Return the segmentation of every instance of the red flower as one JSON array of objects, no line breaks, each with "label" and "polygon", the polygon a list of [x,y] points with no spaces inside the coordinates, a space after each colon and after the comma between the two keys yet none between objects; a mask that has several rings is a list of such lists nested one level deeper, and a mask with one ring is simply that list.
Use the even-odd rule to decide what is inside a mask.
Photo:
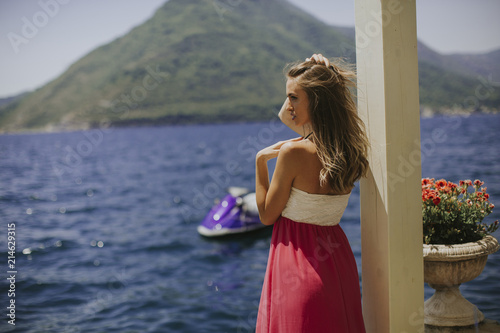
[{"label": "red flower", "polygon": [[[469,223],[476,223],[479,231],[483,228],[486,233],[491,233],[498,229],[498,221],[487,226],[475,220],[489,215],[495,206],[489,202],[489,196],[483,182],[477,179],[473,182],[470,180],[459,180],[458,184],[441,179],[437,181],[433,179],[426,178],[421,180],[422,186],[422,209],[424,220],[424,230],[435,232],[435,229],[432,222],[429,224],[427,220],[431,218],[439,217],[447,221],[455,214],[459,214],[465,221],[460,224]],[[424,241],[428,243],[434,238],[430,236],[425,236]],[[457,232],[461,232],[460,225],[453,229]],[[446,238],[445,235],[438,235],[440,237]],[[471,191],[468,187],[472,187]]]},{"label": "red flower", "polygon": [[434,179],[424,178],[422,180],[422,188],[425,189],[431,189],[433,184]]},{"label": "red flower", "polygon": [[423,189],[422,192],[422,200],[425,202],[429,200],[433,200],[439,196],[439,192],[433,189]]},{"label": "red flower", "polygon": [[422,185],[432,185],[432,180],[428,178],[423,178],[422,181]]},{"label": "red flower", "polygon": [[432,190],[427,189],[423,189],[422,192],[422,199],[424,202],[428,200],[429,198],[429,192]]},{"label": "red flower", "polygon": [[435,183],[436,187],[436,188],[440,189],[444,189],[447,185],[447,181],[443,179],[439,180]]},{"label": "red flower", "polygon": [[477,179],[474,181],[474,185],[478,187],[482,186],[483,184],[484,186],[484,182],[481,181]]}]

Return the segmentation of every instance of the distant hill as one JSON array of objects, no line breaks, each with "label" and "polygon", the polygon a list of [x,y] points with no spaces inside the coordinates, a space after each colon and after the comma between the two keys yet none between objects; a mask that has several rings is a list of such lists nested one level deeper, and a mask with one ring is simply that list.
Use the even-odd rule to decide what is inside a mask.
[{"label": "distant hill", "polygon": [[17,95],[4,98],[0,98],[0,108],[3,106],[5,106],[14,102],[17,100],[18,100],[27,94],[29,93],[25,92]]},{"label": "distant hill", "polygon": [[442,55],[432,50],[420,42],[418,46],[419,59],[445,69],[454,72],[477,78],[477,76],[487,77],[491,75],[493,77],[493,81],[500,82],[500,50],[493,51],[483,54],[462,54]]},{"label": "distant hill", "polygon": [[[108,126],[240,121],[269,120],[285,98],[283,71],[284,63],[306,58],[314,52],[320,52],[331,57],[344,56],[355,62],[354,41],[349,29],[329,26],[283,0],[249,0],[225,3],[206,0],[169,0],[153,17],[124,36],[91,52],[76,62],[58,78],[20,99],[0,108],[0,131],[6,132],[24,130],[61,130]],[[421,103],[438,109],[461,103],[465,96],[473,95],[477,84],[476,79],[465,73],[445,66],[437,61],[420,60]],[[500,96],[480,101],[489,107],[500,107]]]},{"label": "distant hill", "polygon": [[418,48],[421,104],[438,109],[456,105],[472,110],[483,109],[500,110],[500,50],[483,54],[464,54],[442,55],[419,43]]}]

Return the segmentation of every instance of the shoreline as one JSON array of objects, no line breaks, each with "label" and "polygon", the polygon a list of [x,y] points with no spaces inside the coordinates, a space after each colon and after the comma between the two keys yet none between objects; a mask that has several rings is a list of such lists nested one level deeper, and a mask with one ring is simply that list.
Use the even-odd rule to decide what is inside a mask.
[{"label": "shoreline", "polygon": [[[125,121],[116,121],[118,122],[109,121],[98,123],[83,122],[77,125],[65,124],[50,124],[43,127],[33,128],[4,129],[0,129],[0,135],[33,134],[41,134],[66,133],[82,131],[103,130],[112,130],[116,128],[145,127],[159,127],[180,126],[203,125],[250,123],[264,122],[273,119],[273,117],[258,119],[243,119],[239,116],[232,117],[227,115],[211,116],[205,116],[188,115],[184,116],[166,116],[159,119],[133,119]],[[420,108],[420,118],[425,119],[437,117],[466,117],[480,115],[500,115],[500,110],[492,109],[487,109],[472,111],[456,108],[445,108],[435,109],[424,106]]]}]

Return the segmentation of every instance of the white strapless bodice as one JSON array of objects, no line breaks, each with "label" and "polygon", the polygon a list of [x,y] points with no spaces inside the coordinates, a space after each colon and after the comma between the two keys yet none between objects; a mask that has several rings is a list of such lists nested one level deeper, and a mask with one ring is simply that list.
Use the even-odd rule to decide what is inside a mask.
[{"label": "white strapless bodice", "polygon": [[347,206],[350,195],[350,193],[345,195],[333,195],[311,194],[293,187],[292,187],[289,199],[281,215],[296,222],[308,223],[323,226],[329,226],[339,224],[341,218]]}]

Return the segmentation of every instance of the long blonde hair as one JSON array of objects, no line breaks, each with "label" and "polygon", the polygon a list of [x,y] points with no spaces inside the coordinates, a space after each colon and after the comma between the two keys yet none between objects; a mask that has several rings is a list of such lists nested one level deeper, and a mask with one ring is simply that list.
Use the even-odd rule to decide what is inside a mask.
[{"label": "long blonde hair", "polygon": [[366,175],[368,168],[367,154],[369,145],[363,122],[358,116],[353,94],[350,89],[355,87],[355,72],[340,59],[333,60],[329,67],[309,61],[293,64],[286,71],[287,78],[295,80],[302,89],[307,93],[309,100],[309,113],[313,131],[312,140],[316,146],[319,158],[323,166],[320,175],[320,185],[328,183],[335,192],[342,193],[350,191],[357,180]]}]

